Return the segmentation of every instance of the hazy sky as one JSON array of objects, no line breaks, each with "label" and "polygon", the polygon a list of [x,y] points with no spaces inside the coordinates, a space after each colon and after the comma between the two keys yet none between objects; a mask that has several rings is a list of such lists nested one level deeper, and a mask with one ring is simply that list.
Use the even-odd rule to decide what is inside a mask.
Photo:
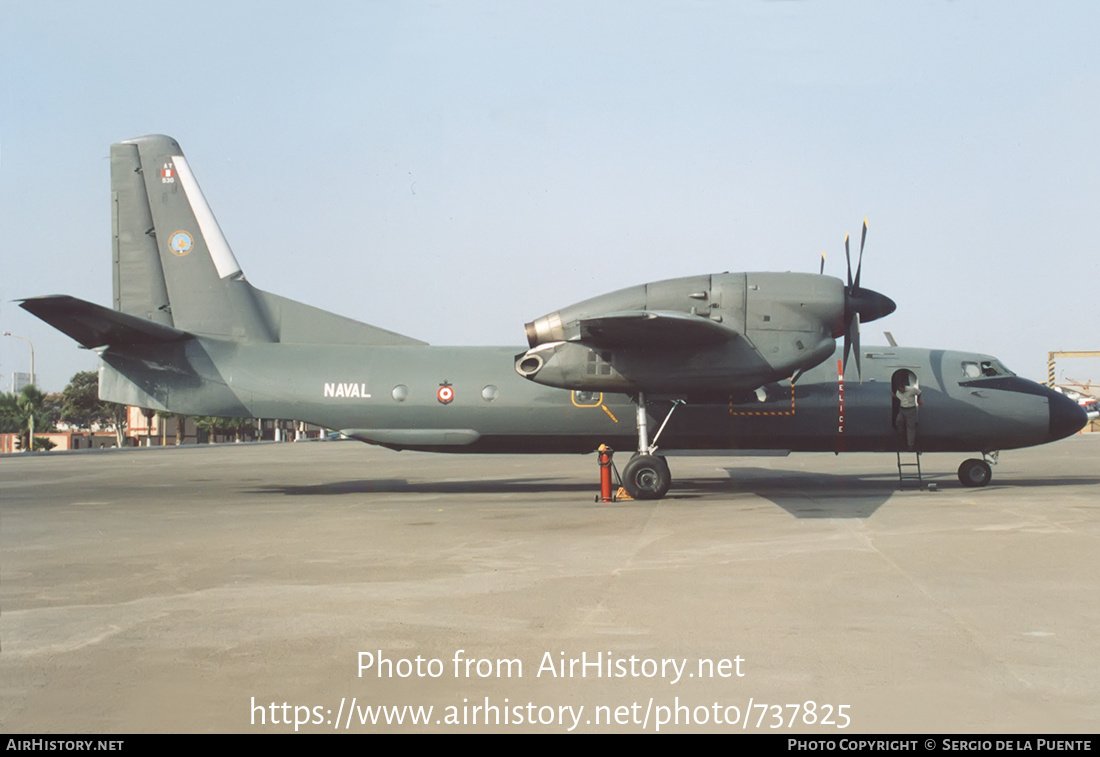
[{"label": "hazy sky", "polygon": [[[1100,238],[1100,4],[1093,2],[924,1],[920,2],[224,2],[0,2],[0,328],[33,340],[40,386],[60,391],[74,371],[95,368],[95,357],[11,303],[16,298],[59,292],[110,305],[109,144],[138,135],[163,132],[179,140],[247,277],[258,287],[438,344],[523,344],[523,322],[590,296],[645,281],[727,270],[816,271],[823,249],[829,274],[844,276],[843,237],[871,220],[862,282],[898,301],[896,314],[864,327],[863,344],[881,343],[884,328],[905,345],[976,350],[997,355],[1019,374],[1044,380],[1049,349],[1100,349],[1097,245]],[[0,336],[0,388],[10,390],[11,371],[27,371],[27,344]],[[1062,361],[1061,375],[1100,380],[1100,361]]]}]

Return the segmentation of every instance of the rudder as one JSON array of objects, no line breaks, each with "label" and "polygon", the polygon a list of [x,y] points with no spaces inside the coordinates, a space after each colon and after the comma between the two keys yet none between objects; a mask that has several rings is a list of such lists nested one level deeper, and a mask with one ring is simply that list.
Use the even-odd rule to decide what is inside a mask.
[{"label": "rudder", "polygon": [[166,286],[157,246],[137,145],[117,142],[111,146],[113,305],[115,310],[169,326],[173,325]]}]

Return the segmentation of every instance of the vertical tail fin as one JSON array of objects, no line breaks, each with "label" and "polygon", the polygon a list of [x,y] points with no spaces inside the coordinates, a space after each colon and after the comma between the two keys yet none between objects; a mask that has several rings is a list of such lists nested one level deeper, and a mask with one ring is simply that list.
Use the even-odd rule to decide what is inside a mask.
[{"label": "vertical tail fin", "polygon": [[275,342],[275,337],[258,301],[256,292],[243,278],[243,274],[176,140],[155,134],[117,143],[111,149],[114,267],[114,302],[116,309],[192,333],[241,341]]},{"label": "vertical tail fin", "polygon": [[114,144],[111,149],[112,203],[113,303],[116,310],[169,326],[173,325],[164,277],[156,242],[137,146],[130,144]]}]

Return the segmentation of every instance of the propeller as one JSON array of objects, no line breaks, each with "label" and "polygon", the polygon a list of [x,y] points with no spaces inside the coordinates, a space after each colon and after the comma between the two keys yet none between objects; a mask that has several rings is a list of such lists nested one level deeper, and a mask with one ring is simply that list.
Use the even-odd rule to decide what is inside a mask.
[{"label": "propeller", "polygon": [[896,304],[891,298],[869,289],[865,289],[860,286],[862,259],[867,233],[868,226],[866,218],[863,223],[858,261],[854,279],[851,268],[849,234],[845,238],[845,249],[847,264],[847,284],[845,288],[844,321],[844,349],[842,370],[846,370],[849,354],[854,347],[857,373],[861,379],[860,344],[859,329],[860,323],[869,322],[888,315],[896,310]]}]

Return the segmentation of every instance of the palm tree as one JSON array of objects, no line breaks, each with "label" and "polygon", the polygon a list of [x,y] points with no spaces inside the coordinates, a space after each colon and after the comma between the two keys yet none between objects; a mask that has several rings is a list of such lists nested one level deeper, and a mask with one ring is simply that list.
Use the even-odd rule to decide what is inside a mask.
[{"label": "palm tree", "polygon": [[174,445],[179,447],[182,443],[186,416],[168,411],[156,411],[157,417],[161,419],[161,446],[166,446],[167,442],[167,428],[169,419],[175,419],[176,424]]},{"label": "palm tree", "polygon": [[247,418],[227,418],[222,420],[222,427],[227,431],[234,432],[235,442],[240,443],[246,434],[251,438],[255,430],[253,419]]},{"label": "palm tree", "polygon": [[220,419],[213,416],[195,416],[196,431],[206,435],[208,443],[214,443],[216,433]]},{"label": "palm tree", "polygon": [[[31,451],[33,443],[32,439],[36,429],[46,431],[52,427],[49,411],[46,405],[46,394],[33,385],[28,385],[23,387],[15,401],[17,411],[16,418],[19,428],[24,440],[24,450]],[[52,448],[52,443],[47,447],[44,440],[36,443],[39,448]]]},{"label": "palm tree", "polygon": [[0,393],[0,433],[15,433],[19,432],[21,428],[20,417],[20,411],[17,403],[18,399],[17,395],[6,393]]}]

